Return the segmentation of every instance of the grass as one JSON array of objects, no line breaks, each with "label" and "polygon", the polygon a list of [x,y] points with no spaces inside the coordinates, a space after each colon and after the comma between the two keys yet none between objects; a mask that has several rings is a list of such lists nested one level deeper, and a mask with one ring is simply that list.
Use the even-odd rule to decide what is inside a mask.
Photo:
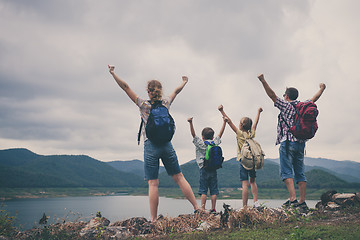
[{"label": "grass", "polygon": [[252,239],[265,239],[282,240],[286,239],[290,240],[323,239],[337,239],[341,240],[348,239],[360,239],[360,230],[357,224],[340,225],[330,226],[308,226],[306,225],[300,226],[296,224],[292,224],[285,226],[260,227],[236,229],[234,230],[217,231],[209,233],[199,232],[187,234],[175,234],[170,237],[165,237],[161,239],[195,239],[193,240],[202,239],[216,240],[225,239],[231,240]]}]

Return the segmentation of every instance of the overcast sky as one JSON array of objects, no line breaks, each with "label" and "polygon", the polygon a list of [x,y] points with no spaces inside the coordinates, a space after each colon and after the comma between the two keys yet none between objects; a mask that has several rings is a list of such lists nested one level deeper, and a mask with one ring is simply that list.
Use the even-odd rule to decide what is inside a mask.
[{"label": "overcast sky", "polygon": [[[146,81],[156,78],[162,82],[165,95],[170,94],[181,82],[181,75],[189,76],[189,82],[171,106],[171,112],[175,120],[177,129],[172,141],[181,164],[196,158],[187,118],[194,117],[195,132],[200,136],[202,128],[210,126],[218,133],[222,123],[221,115],[216,108],[222,103],[226,112],[237,126],[244,115],[254,119],[259,106],[264,109],[259,122],[256,138],[261,144],[268,158],[278,158],[278,146],[275,147],[277,110],[257,79],[258,74],[263,73],[269,84],[279,97],[290,85],[299,89],[301,101],[311,98],[319,88],[319,83],[323,82],[328,86],[317,104],[320,112],[318,119],[319,129],[315,137],[307,143],[306,151],[307,157],[320,157],[338,160],[360,161],[360,128],[359,119],[360,105],[356,98],[360,89],[359,69],[360,57],[359,0],[257,0],[210,1],[206,0],[152,0],[84,1],[62,0],[47,1],[33,0],[0,0],[0,149],[25,148],[42,155],[65,154],[85,154],[102,161],[143,159],[143,144],[137,146],[137,136],[140,120],[138,108],[118,86],[108,72],[107,64],[116,65],[115,71],[141,98],[146,98]],[[236,144],[235,135],[227,125],[224,133],[222,146],[226,160],[236,156]]]}]

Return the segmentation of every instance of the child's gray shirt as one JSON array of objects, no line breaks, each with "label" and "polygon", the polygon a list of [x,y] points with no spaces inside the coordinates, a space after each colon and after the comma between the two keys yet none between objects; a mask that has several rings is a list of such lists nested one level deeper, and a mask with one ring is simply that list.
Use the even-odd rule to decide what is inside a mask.
[{"label": "child's gray shirt", "polygon": [[[193,142],[196,148],[196,161],[200,169],[204,166],[204,160],[207,146],[201,138],[197,136],[195,136],[193,140]],[[221,142],[221,140],[219,136],[217,136],[212,140],[207,140],[205,141],[212,142],[213,140],[214,144],[219,145]]]}]

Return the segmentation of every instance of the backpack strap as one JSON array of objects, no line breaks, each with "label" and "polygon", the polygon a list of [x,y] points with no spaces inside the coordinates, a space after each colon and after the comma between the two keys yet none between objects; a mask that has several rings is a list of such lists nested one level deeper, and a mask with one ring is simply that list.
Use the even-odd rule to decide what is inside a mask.
[{"label": "backpack strap", "polygon": [[[137,137],[138,145],[140,145],[141,132],[144,122],[144,121],[141,117],[141,121],[138,133],[138,139]],[[147,101],[150,103],[151,107],[151,109],[153,105],[152,105],[150,100]]]},{"label": "backpack strap", "polygon": [[138,134],[138,140],[137,138],[138,144],[139,146],[140,144],[141,132],[144,122],[144,121],[141,117],[141,121]]},{"label": "backpack strap", "polygon": [[205,145],[207,146],[205,155],[204,159],[207,160],[209,159],[209,151],[212,146],[216,146],[215,145],[214,141],[204,141]]},{"label": "backpack strap", "polygon": [[210,145],[214,146],[215,145],[214,141],[209,142],[211,141],[204,141],[204,142],[207,146]]},{"label": "backpack strap", "polygon": [[248,141],[248,145],[252,156],[253,168],[254,171],[255,169],[255,161],[253,153],[250,142],[248,140],[252,139],[251,137],[250,139],[250,135],[248,139],[245,135],[245,140],[244,145],[246,141],[247,143]]},{"label": "backpack strap", "polygon": [[163,105],[161,100],[157,100],[153,102],[155,103],[151,104],[151,102],[152,101],[148,100],[151,105],[151,110],[150,111],[154,108],[159,105]]},{"label": "backpack strap", "polygon": [[246,140],[254,138],[255,137],[251,137],[251,130],[248,131],[244,133],[247,133],[243,135],[245,140],[246,142]]},{"label": "backpack strap", "polygon": [[291,101],[290,104],[294,107],[296,112],[299,113],[296,107],[296,105],[300,102]]},{"label": "backpack strap", "polygon": [[[282,113],[279,113],[278,117],[279,125],[280,123],[280,127],[282,134],[284,131],[282,125],[280,122],[280,118],[282,119],[286,126],[290,129],[290,127],[288,123],[286,122],[284,118],[281,114]],[[289,149],[289,130],[288,130],[288,131],[286,135],[286,140],[285,144],[286,154],[288,157]]]}]

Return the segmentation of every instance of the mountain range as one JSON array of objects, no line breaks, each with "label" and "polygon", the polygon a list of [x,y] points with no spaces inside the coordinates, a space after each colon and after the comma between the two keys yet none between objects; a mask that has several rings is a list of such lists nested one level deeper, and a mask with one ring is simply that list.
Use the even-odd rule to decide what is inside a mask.
[{"label": "mountain range", "polygon": [[127,187],[140,187],[145,185],[143,178],[131,173],[117,170],[112,167],[108,164],[84,155],[55,155],[45,156],[36,154],[26,149],[10,149],[6,150],[0,150],[0,187],[101,187],[105,186],[112,187],[122,186]]},{"label": "mountain range", "polygon": [[[50,155],[46,156],[37,154],[25,149],[20,148],[18,149],[12,149],[0,150],[0,187],[145,187],[146,183],[143,177],[143,161],[138,160],[103,162],[85,155]],[[307,170],[308,188],[360,188],[360,180],[359,175],[360,167],[360,163],[349,161],[344,162],[320,158],[306,158]],[[263,188],[280,188],[284,186],[279,177],[279,168],[278,159],[266,159],[263,169],[257,171],[257,184]],[[240,187],[239,172],[239,163],[233,158],[223,163],[223,168],[218,170],[218,179],[220,187]],[[194,159],[182,165],[181,168],[184,175],[192,187],[198,187],[199,183],[199,169]],[[164,167],[160,167],[159,182],[160,180],[160,187],[175,187],[176,185],[166,173]]]},{"label": "mountain range", "polygon": [[[360,183],[360,163],[352,161],[347,160],[345,161],[339,161],[322,158],[315,158],[305,157],[304,160],[306,167],[306,171],[309,171],[313,169],[320,169],[332,174],[348,182],[353,182]],[[279,164],[279,159],[267,159],[278,164]]]}]

